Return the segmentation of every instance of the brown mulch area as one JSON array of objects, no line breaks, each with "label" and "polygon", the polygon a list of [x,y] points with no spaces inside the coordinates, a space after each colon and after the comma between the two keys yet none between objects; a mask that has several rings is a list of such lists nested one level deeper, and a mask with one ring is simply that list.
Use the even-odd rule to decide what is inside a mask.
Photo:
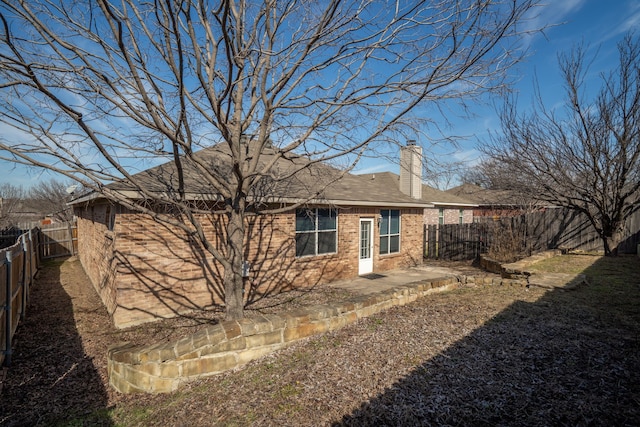
[{"label": "brown mulch area", "polygon": [[[334,332],[308,339],[236,371],[188,384],[178,392],[166,395],[121,395],[109,389],[106,376],[106,348],[122,340],[168,340],[198,328],[198,323],[216,320],[196,316],[125,331],[115,330],[76,259],[43,267],[32,292],[29,311],[16,336],[12,365],[4,382],[0,404],[0,425],[256,425],[640,425],[640,331],[638,314],[640,287],[640,261],[631,261],[629,281],[600,294],[596,283],[592,290],[556,291],[515,286],[466,287],[426,297],[406,307],[394,308]],[[283,311],[292,306],[319,303],[348,295],[335,290],[317,289],[310,292],[284,295],[262,302],[264,310]],[[622,308],[612,314],[610,307]]]},{"label": "brown mulch area", "polygon": [[[105,308],[76,257],[65,260],[49,262],[38,271],[25,318],[20,324],[14,340],[11,367],[0,372],[6,376],[0,385],[2,392],[0,403],[0,425],[34,425],[56,417],[63,417],[70,411],[82,414],[114,406],[125,397],[109,389],[107,374],[107,351],[109,347],[125,341],[141,345],[175,340],[193,333],[207,325],[219,323],[224,317],[224,309],[189,313],[181,317],[173,318],[121,330],[115,329]],[[309,305],[320,304],[349,297],[353,294],[343,290],[324,287],[307,290],[296,290],[268,297],[254,303],[245,311],[247,318],[263,313],[276,313]]]}]

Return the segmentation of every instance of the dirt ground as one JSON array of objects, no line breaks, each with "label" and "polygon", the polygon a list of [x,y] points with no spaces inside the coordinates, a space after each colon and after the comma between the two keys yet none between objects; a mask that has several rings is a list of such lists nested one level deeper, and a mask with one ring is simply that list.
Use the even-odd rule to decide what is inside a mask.
[{"label": "dirt ground", "polygon": [[[5,371],[0,400],[0,426],[51,425],[451,425],[640,425],[640,262],[626,259],[623,272],[605,262],[600,268],[594,259],[577,259],[595,277],[590,286],[570,292],[497,286],[463,288],[425,298],[405,307],[393,309],[329,334],[311,338],[236,371],[188,384],[178,392],[166,395],[121,395],[109,388],[106,373],[107,348],[121,341],[146,342],[175,339],[221,317],[222,312],[169,321],[123,331],[116,330],[76,258],[48,264],[41,269],[32,290],[28,312],[15,337],[12,367]],[[254,309],[278,311],[350,296],[344,291],[317,289],[311,292],[292,293],[275,298]]]},{"label": "dirt ground", "polygon": [[[215,324],[224,318],[223,309],[192,313],[184,316],[121,330],[114,328],[106,309],[92,286],[77,257],[48,262],[38,272],[31,294],[27,313],[15,336],[11,368],[3,370],[2,392],[0,404],[0,425],[32,425],[41,421],[63,416],[71,410],[90,414],[93,410],[116,406],[124,397],[108,387],[107,366],[107,351],[109,347],[125,341],[141,345],[174,340],[195,332],[208,324]],[[350,292],[331,288],[321,288],[305,291],[293,291],[256,302],[246,312],[247,318],[259,313],[271,313],[350,297]]]}]

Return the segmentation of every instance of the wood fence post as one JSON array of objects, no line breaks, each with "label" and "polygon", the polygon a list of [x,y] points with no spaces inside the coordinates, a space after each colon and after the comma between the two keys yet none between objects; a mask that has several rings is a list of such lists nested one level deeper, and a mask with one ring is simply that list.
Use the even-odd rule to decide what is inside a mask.
[{"label": "wood fence post", "polygon": [[70,252],[71,256],[74,256],[75,254],[74,243],[73,236],[73,232],[72,223],[73,222],[69,221],[67,223],[67,228],[69,237],[70,245]]},{"label": "wood fence post", "polygon": [[38,268],[42,263],[43,256],[43,252],[41,252],[43,249],[42,241],[43,239],[42,235],[42,231],[38,226],[36,236],[36,242],[37,264]]},{"label": "wood fence post", "polygon": [[12,251],[8,250],[5,254],[6,276],[6,299],[5,314],[6,318],[5,348],[4,355],[5,353],[4,366],[11,366],[12,342],[12,279],[12,262],[13,258]]},{"label": "wood fence post", "polygon": [[27,238],[28,233],[24,233],[21,237],[22,248],[23,252],[22,273],[22,282],[20,286],[22,287],[22,293],[20,315],[20,319],[23,320],[25,315],[26,310],[31,279],[31,277],[26,275],[30,272],[30,268],[27,267],[27,262],[30,266],[31,260],[29,250],[30,250]]},{"label": "wood fence post", "polygon": [[28,235],[30,244],[29,275],[29,284],[31,285],[34,275],[34,269],[37,269],[37,265],[34,265],[34,257],[37,264],[37,245],[35,241],[34,230],[36,230],[35,228],[30,230]]},{"label": "wood fence post", "polygon": [[[5,317],[1,320],[3,324],[4,330],[4,336],[0,337],[1,340],[3,340],[6,345],[6,336],[8,329],[9,323],[8,325],[7,319],[8,319],[6,311],[7,307],[7,295],[5,295],[5,301],[0,301],[2,313]],[[2,255],[0,258],[0,267],[6,267],[6,257],[4,253],[0,252]],[[6,351],[7,347],[3,346],[2,349],[2,362],[0,366],[4,366],[4,362],[6,357]],[[0,277],[0,283],[5,289],[6,292],[6,285],[2,284],[2,279],[6,280],[8,275],[5,270],[4,274],[3,272],[4,277]]]}]

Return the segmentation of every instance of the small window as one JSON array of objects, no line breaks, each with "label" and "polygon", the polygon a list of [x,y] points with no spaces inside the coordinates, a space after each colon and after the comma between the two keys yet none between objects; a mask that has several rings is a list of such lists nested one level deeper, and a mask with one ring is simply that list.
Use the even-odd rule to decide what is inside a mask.
[{"label": "small window", "polygon": [[332,209],[296,209],[296,257],[317,255],[333,253],[337,253],[337,212]]},{"label": "small window", "polygon": [[109,205],[106,206],[105,215],[105,220],[104,222],[107,227],[108,230],[112,232],[113,228],[111,216],[111,206]]},{"label": "small window", "polygon": [[445,224],[444,223],[444,208],[440,208],[438,214],[438,223],[441,225]]},{"label": "small window", "polygon": [[381,210],[380,233],[380,254],[382,255],[396,253],[400,252],[400,210]]},{"label": "small window", "polygon": [[117,213],[120,213],[120,206],[116,205],[112,207],[111,205],[107,205],[105,217],[106,221],[107,228],[109,231],[113,231],[115,226],[116,216]]},{"label": "small window", "polygon": [[463,209],[459,209],[459,224],[463,224],[464,222],[464,211]]}]

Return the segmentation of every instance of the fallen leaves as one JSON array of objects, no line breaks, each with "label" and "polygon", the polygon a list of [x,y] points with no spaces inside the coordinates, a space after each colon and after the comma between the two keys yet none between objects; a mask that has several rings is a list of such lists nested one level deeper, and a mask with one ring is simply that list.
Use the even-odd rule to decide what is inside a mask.
[{"label": "fallen leaves", "polygon": [[[84,286],[88,283],[62,284],[65,293],[43,294],[47,302],[33,308],[24,330],[19,331],[19,353],[5,383],[0,407],[3,425],[37,424],[52,420],[81,420],[84,424],[155,425],[253,425],[257,426],[352,425],[489,425],[493,426],[594,425],[636,425],[640,423],[640,287],[640,262],[621,259],[617,270],[624,280],[611,276],[612,267],[587,272],[595,280],[570,292],[513,286],[471,286],[431,295],[404,307],[397,307],[333,332],[305,340],[240,369],[186,385],[176,393],[165,395],[119,395],[108,389],[104,372],[106,347],[122,338],[120,332],[112,330],[107,317],[85,304],[69,318],[69,295],[77,295],[72,286]],[[344,295],[317,292],[270,306],[280,309]],[[198,325],[170,322],[152,327],[162,338],[190,330]],[[66,309],[46,311],[52,303]],[[143,335],[140,331],[126,331],[132,336]],[[34,288],[33,301],[42,287]],[[74,296],[73,306],[83,298]],[[63,346],[55,338],[65,337]]]}]

